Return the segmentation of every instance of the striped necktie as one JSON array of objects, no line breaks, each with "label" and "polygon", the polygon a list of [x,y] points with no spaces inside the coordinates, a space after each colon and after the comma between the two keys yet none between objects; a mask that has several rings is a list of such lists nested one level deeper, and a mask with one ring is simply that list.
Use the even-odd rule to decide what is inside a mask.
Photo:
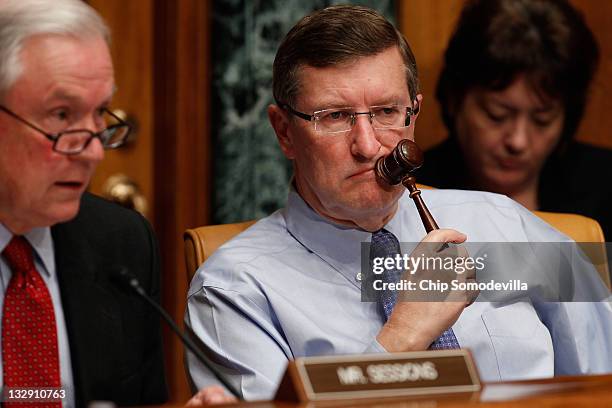
[{"label": "striped necktie", "polygon": [[[380,229],[372,234],[370,250],[370,262],[372,263],[374,258],[394,258],[398,255],[402,255],[399,242],[396,236],[392,233],[384,229]],[[451,327],[444,331],[441,336],[430,345],[429,349],[433,350],[446,349],[454,349],[461,348]],[[396,291],[386,290],[381,292],[378,301],[382,311],[385,323],[391,314],[397,300],[397,295]],[[382,275],[383,283],[394,283],[399,281],[402,275],[403,271],[397,269],[386,270]]]}]

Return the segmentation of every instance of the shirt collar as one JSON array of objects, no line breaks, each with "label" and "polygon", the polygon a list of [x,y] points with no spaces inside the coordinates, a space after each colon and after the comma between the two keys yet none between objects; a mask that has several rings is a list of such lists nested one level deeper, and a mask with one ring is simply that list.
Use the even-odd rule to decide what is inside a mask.
[{"label": "shirt collar", "polygon": [[[338,271],[353,284],[359,287],[360,285],[356,278],[357,273],[361,271],[361,258],[362,244],[371,242],[372,233],[359,229],[341,225],[334,223],[315,212],[300,196],[292,187],[289,193],[285,214],[288,232],[305,247]],[[400,202],[398,210],[391,220],[383,227],[396,235],[400,241],[409,238],[409,232],[414,221],[405,211],[401,211],[402,202],[407,195],[404,194]],[[370,254],[364,254],[367,258]]]},{"label": "shirt collar", "polygon": [[[48,276],[52,276],[54,274],[55,268],[52,236],[50,227],[42,227],[38,228],[34,228],[23,235],[33,248],[36,255],[36,259],[42,264],[44,271]],[[5,227],[4,224],[0,223],[0,254],[11,240],[14,234]]]}]

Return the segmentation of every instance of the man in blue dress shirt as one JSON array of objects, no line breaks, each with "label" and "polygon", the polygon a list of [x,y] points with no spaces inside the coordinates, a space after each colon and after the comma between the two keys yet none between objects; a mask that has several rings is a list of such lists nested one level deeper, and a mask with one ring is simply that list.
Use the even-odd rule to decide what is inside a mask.
[{"label": "man in blue dress shirt", "polygon": [[[203,343],[219,370],[248,399],[272,398],[289,359],[305,356],[426,350],[447,334],[452,337],[452,344],[471,349],[483,380],[488,381],[549,377],[553,375],[610,372],[612,365],[612,309],[607,302],[540,302],[526,298],[500,302],[479,301],[429,302],[398,302],[386,318],[376,302],[361,302],[361,242],[374,242],[382,231],[404,242],[558,242],[569,240],[512,200],[498,194],[463,191],[424,191],[423,196],[439,225],[449,228],[426,233],[405,188],[385,185],[375,176],[374,162],[389,154],[401,139],[414,139],[414,129],[421,101],[415,59],[405,39],[385,18],[370,9],[354,6],[337,6],[318,11],[298,21],[279,47],[274,64],[273,90],[276,102],[267,111],[283,153],[293,162],[294,176],[286,207],[263,219],[219,249],[197,272],[189,289],[186,322]],[[212,375],[190,354],[188,364],[191,380],[199,387],[215,384]],[[597,279],[591,270],[586,276]]]}]

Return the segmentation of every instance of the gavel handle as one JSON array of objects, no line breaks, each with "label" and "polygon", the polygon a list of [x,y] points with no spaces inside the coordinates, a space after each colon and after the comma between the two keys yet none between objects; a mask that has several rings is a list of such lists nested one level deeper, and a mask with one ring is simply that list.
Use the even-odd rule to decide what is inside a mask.
[{"label": "gavel handle", "polygon": [[421,192],[416,186],[416,180],[414,176],[408,175],[402,179],[402,183],[410,193],[410,196],[414,201],[425,229],[427,233],[428,233],[439,228],[433,217],[429,211],[423,200],[421,196]]}]

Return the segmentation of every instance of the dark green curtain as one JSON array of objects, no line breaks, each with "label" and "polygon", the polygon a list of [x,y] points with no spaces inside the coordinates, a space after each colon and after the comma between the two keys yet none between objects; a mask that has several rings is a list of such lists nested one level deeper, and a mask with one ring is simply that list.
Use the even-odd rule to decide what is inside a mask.
[{"label": "dark green curtain", "polygon": [[[303,16],[314,10],[346,1],[262,0],[218,0],[213,2],[213,53],[212,126],[214,149],[213,223],[227,223],[264,217],[285,204],[291,171],[290,163],[283,156],[267,118],[266,109],[272,101],[271,83],[273,59],[278,45],[288,30]],[[393,21],[395,12],[394,0],[348,2],[376,8]]]}]

